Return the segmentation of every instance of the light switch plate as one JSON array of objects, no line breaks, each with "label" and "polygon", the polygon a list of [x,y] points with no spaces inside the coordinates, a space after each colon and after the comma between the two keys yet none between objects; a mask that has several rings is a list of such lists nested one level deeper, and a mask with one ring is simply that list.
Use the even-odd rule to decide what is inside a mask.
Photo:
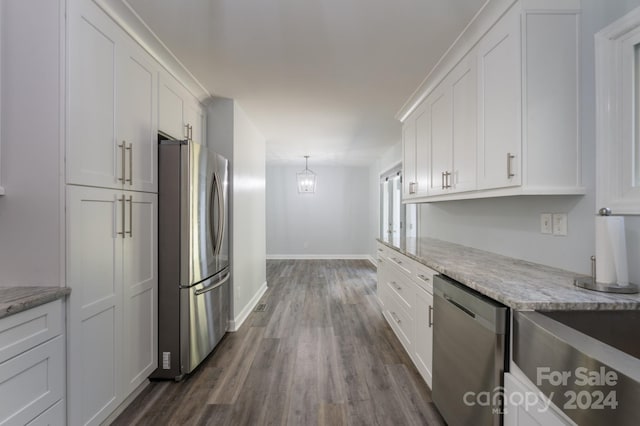
[{"label": "light switch plate", "polygon": [[552,214],[550,213],[543,213],[540,215],[540,219],[541,233],[544,234],[551,234],[553,233],[553,229]]},{"label": "light switch plate", "polygon": [[567,236],[568,232],[568,218],[567,214],[553,214],[553,235],[562,236]]}]

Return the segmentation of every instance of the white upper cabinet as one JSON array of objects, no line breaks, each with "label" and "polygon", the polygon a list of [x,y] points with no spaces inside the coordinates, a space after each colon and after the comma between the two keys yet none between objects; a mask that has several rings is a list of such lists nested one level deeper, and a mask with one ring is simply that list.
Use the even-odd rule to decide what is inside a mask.
[{"label": "white upper cabinet", "polygon": [[640,116],[638,106],[640,102],[640,93],[638,82],[640,74],[640,8],[637,8],[605,28],[596,34],[596,108],[597,209],[604,207],[611,208],[614,214],[629,215],[640,215]]},{"label": "white upper cabinet", "polygon": [[[579,0],[563,0],[551,3],[540,0],[504,2],[500,6],[484,9],[470,24],[397,116],[406,125],[416,127],[415,146],[405,150],[405,169],[416,176],[418,190],[411,197],[405,189],[405,199],[417,202],[516,195],[564,194],[584,194],[585,190],[581,183],[579,125]],[[408,156],[408,152],[415,152],[415,159]]]},{"label": "white upper cabinet", "polygon": [[478,182],[481,189],[505,187],[519,185],[522,178],[519,163],[521,159],[521,101],[520,90],[521,86],[520,51],[520,10],[514,6],[482,39],[478,48],[478,98],[479,102],[478,139]]},{"label": "white upper cabinet", "polygon": [[403,198],[406,199],[415,198],[418,185],[416,174],[416,120],[413,118],[406,121],[403,125],[402,133],[403,147],[403,182],[402,186],[403,190]]},{"label": "white upper cabinet", "polygon": [[[120,49],[118,72],[117,111],[117,134],[120,157],[120,178],[124,177],[125,189],[133,189],[148,192],[157,192],[157,115],[157,67],[155,61],[138,45],[131,40],[124,49]],[[122,162],[122,152],[126,161]]]},{"label": "white upper cabinet", "polygon": [[82,2],[70,2],[69,27],[69,131],[66,152],[67,183],[100,187],[157,192],[157,64],[143,49],[127,38],[118,26],[93,5]]},{"label": "white upper cabinet", "polygon": [[172,138],[193,140],[194,141],[205,144],[204,131],[204,111],[197,99],[192,95],[174,78],[166,72],[160,72],[159,97],[159,130]]}]

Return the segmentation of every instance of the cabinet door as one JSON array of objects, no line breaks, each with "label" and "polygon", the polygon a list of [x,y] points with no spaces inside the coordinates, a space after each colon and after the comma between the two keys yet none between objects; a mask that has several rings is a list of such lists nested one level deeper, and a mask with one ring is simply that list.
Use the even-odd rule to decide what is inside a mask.
[{"label": "cabinet door", "polygon": [[476,159],[477,137],[477,80],[475,52],[472,52],[455,67],[450,76],[451,86],[453,127],[452,140],[452,164],[449,178],[450,192],[456,192],[468,191],[476,188]]},{"label": "cabinet door", "polygon": [[99,424],[122,402],[120,388],[122,341],[122,252],[125,212],[121,191],[83,187],[67,186],[67,283],[73,290],[68,299],[69,308],[68,365],[73,366],[69,370],[68,394],[70,403],[69,424]]},{"label": "cabinet door", "polygon": [[185,100],[185,90],[176,79],[165,72],[161,72],[159,79],[159,118],[158,124],[159,130],[173,138],[180,139],[186,138],[187,136],[184,124]]},{"label": "cabinet door", "polygon": [[520,11],[514,5],[482,39],[478,46],[479,115],[478,184],[481,189],[518,186],[521,182],[521,109],[520,22]]},{"label": "cabinet door", "polygon": [[414,358],[418,369],[430,388],[432,385],[432,365],[433,325],[432,321],[433,305],[433,295],[420,288],[416,288],[416,299],[414,305],[415,331],[414,343]]},{"label": "cabinet door", "polygon": [[206,141],[204,137],[204,116],[203,111],[199,103],[187,103],[185,107],[185,124],[191,126],[190,135],[193,141],[202,144],[206,144]]},{"label": "cabinet door", "polygon": [[416,154],[415,165],[417,186],[416,191],[416,196],[426,196],[430,194],[429,190],[431,182],[430,176],[431,146],[431,126],[430,115],[428,109],[428,102],[425,102],[416,109],[415,116],[415,150]]},{"label": "cabinet door", "polygon": [[95,9],[93,5],[82,2],[70,2],[69,25],[69,43],[68,94],[69,124],[66,151],[67,183],[106,187],[122,187],[122,182],[118,180],[121,167],[115,132],[116,126],[115,106],[117,47],[119,36],[118,29],[115,23]]},{"label": "cabinet door", "polygon": [[126,237],[124,241],[123,279],[124,305],[124,332],[123,375],[124,395],[127,395],[137,388],[151,373],[157,366],[157,195],[146,193],[126,193]]},{"label": "cabinet door", "polygon": [[403,199],[409,199],[415,197],[417,184],[416,177],[416,123],[414,118],[411,116],[404,122],[402,131],[403,149]]},{"label": "cabinet door", "polygon": [[[536,388],[532,388],[519,381],[516,377],[509,373],[504,373],[505,403],[504,426],[565,426],[573,424],[565,420],[559,414],[555,412],[555,406],[545,407],[542,403],[543,396]],[[529,401],[532,395],[538,396],[538,399],[534,405]]]},{"label": "cabinet door", "polygon": [[125,189],[129,189],[150,192],[157,192],[157,151],[158,147],[157,132],[157,87],[157,67],[155,61],[138,45],[132,41],[121,45],[118,65],[117,118],[117,136],[119,145],[124,144],[125,161],[119,172],[125,176]]},{"label": "cabinet door", "polygon": [[451,173],[452,167],[452,158],[453,118],[451,90],[449,80],[444,80],[427,99],[427,112],[431,130],[430,147],[429,178],[430,184],[428,190],[430,195],[437,195],[448,191],[450,177],[446,174]]}]

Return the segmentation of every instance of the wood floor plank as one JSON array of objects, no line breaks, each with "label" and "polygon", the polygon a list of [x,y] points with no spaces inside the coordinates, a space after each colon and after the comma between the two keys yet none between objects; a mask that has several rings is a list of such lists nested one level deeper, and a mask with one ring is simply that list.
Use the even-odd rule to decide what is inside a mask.
[{"label": "wood floor plank", "polygon": [[239,330],[226,335],[215,350],[191,376],[181,382],[152,382],[141,394],[115,421],[115,425],[373,425],[443,425],[442,420],[431,400],[431,393],[393,332],[384,319],[376,295],[376,270],[367,260],[269,260],[267,264],[268,289],[259,302],[267,304],[264,312],[252,312]]}]

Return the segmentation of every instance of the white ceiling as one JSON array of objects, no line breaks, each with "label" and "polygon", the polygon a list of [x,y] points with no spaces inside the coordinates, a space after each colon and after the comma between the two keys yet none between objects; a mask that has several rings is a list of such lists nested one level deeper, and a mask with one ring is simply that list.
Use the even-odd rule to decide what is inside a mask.
[{"label": "white ceiling", "polygon": [[267,160],[271,162],[304,162],[302,155],[310,154],[310,164],[369,164],[401,138],[401,124],[393,117],[486,0],[129,0],[129,4],[173,53],[213,95],[235,98],[267,140]]}]

